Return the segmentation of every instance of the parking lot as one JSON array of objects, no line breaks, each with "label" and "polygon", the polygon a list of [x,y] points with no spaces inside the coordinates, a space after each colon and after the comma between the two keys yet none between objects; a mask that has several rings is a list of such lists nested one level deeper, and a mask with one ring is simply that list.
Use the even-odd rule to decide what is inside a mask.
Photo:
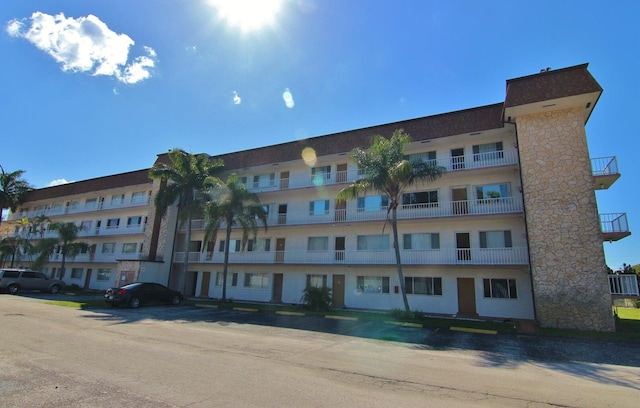
[{"label": "parking lot", "polygon": [[567,407],[636,406],[640,383],[640,369],[635,352],[638,344],[562,339],[537,336],[489,335],[399,326],[378,321],[352,321],[313,316],[297,316],[191,306],[163,306],[83,310],[47,304],[50,295],[26,294],[18,296],[0,295],[0,342],[3,346],[0,362],[0,397],[3,407],[45,406],[52,407],[121,406],[156,407],[269,406],[421,407],[426,406],[469,407],[535,407],[562,406]]}]

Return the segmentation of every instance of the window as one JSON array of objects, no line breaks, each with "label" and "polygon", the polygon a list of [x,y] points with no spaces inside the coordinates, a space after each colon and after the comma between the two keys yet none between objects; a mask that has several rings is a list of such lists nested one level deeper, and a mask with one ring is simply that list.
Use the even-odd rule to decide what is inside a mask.
[{"label": "window", "polygon": [[118,205],[123,203],[124,201],[124,194],[115,194],[117,195],[112,195],[111,200],[111,205]]},{"label": "window", "polygon": [[315,201],[311,201],[309,205],[309,215],[313,216],[320,215],[324,215],[329,213],[329,200],[317,200]]},{"label": "window", "polygon": [[390,248],[388,235],[381,235],[378,234],[374,235],[357,235],[357,250],[387,250]]},{"label": "window", "polygon": [[511,248],[512,244],[511,231],[480,231],[480,248]]},{"label": "window", "polygon": [[111,229],[118,228],[120,219],[118,218],[114,218],[112,219],[108,219],[106,228],[109,229]]},{"label": "window", "polygon": [[314,274],[312,275],[307,275],[306,280],[306,286],[309,287],[315,287],[319,288],[326,287],[327,285],[327,275],[324,275]]},{"label": "window", "polygon": [[267,252],[270,251],[270,238],[265,238],[267,239],[250,239],[247,244],[247,249],[249,252],[254,251],[258,252],[259,251]]},{"label": "window", "polygon": [[357,290],[363,293],[389,293],[389,277],[360,276],[357,276]]},{"label": "window", "polygon": [[516,279],[483,279],[484,285],[484,298],[498,298],[517,299]]},{"label": "window", "polygon": [[425,152],[420,153],[412,154],[405,156],[405,159],[411,162],[417,162],[426,163],[430,165],[436,165],[436,151],[431,151]]},{"label": "window", "polygon": [[442,295],[442,278],[438,277],[405,277],[405,289],[407,294],[437,295]]},{"label": "window", "polygon": [[357,211],[361,212],[378,211],[385,209],[388,205],[388,196],[384,195],[385,196],[378,196],[358,197],[357,202]]},{"label": "window", "polygon": [[328,237],[324,237],[320,236],[322,237],[309,237],[308,240],[308,250],[311,251],[327,251],[328,249]]},{"label": "window", "polygon": [[415,207],[423,208],[428,207],[436,207],[438,203],[438,193],[436,189],[432,191],[427,191],[408,193],[403,194],[402,199],[402,205],[411,205]]},{"label": "window", "polygon": [[485,200],[493,199],[509,197],[509,184],[495,184],[493,185],[476,186],[476,191],[477,199],[480,200],[487,199]]},{"label": "window", "polygon": [[403,234],[403,249],[408,250],[419,250],[440,249],[440,244],[439,233],[416,233],[412,234]]},{"label": "window", "polygon": [[317,185],[319,184],[323,184],[325,180],[330,180],[331,176],[331,166],[330,165],[326,166],[316,167],[311,168],[311,172],[312,182]]},{"label": "window", "polygon": [[81,226],[80,226],[82,231],[89,231],[91,227],[92,221],[82,221]]},{"label": "window", "polygon": [[71,273],[71,279],[81,279],[83,274],[83,269],[81,268],[72,268]]},{"label": "window", "polygon": [[[241,250],[241,240],[240,240],[234,239],[236,240],[230,240],[229,248],[229,252],[240,252]],[[225,248],[226,242],[225,240],[220,240],[219,247],[219,252],[224,252]]]},{"label": "window", "polygon": [[122,253],[135,253],[137,250],[137,243],[123,243],[122,249]]},{"label": "window", "polygon": [[276,174],[274,173],[268,173],[270,174],[257,175],[253,177],[253,187],[256,188],[273,187],[276,183],[275,184]]},{"label": "window", "polygon": [[127,228],[133,228],[140,227],[140,226],[142,223],[142,216],[134,216],[132,217],[128,217],[127,222]]},{"label": "window", "polygon": [[72,210],[76,209],[78,208],[80,203],[79,202],[78,200],[73,200],[67,203],[67,207]]},{"label": "window", "polygon": [[57,213],[61,212],[61,211],[63,207],[63,203],[61,202],[57,202],[52,204],[51,209],[52,212]]},{"label": "window", "polygon": [[85,202],[85,208],[92,208],[92,209],[97,207],[97,198],[94,198],[90,199],[86,199]]},{"label": "window", "polygon": [[145,203],[146,201],[146,197],[147,193],[145,191],[141,191],[139,192],[134,192],[132,195],[131,199],[131,203],[138,204]]},{"label": "window", "polygon": [[268,273],[245,273],[244,278],[244,287],[258,289],[268,289]]},{"label": "window", "polygon": [[111,278],[111,273],[112,273],[111,269],[105,268],[99,268],[97,274],[97,278],[96,276],[97,281],[109,281]]},{"label": "window", "polygon": [[501,159],[504,157],[503,146],[503,142],[496,142],[494,143],[490,143],[478,145],[473,145],[473,153],[474,161],[481,161]]},{"label": "window", "polygon": [[114,242],[111,242],[107,243],[103,243],[102,246],[101,253],[106,254],[111,254],[115,252],[115,247],[116,243]]},{"label": "window", "polygon": [[[230,273],[228,271],[227,276],[227,287],[229,286],[233,286],[233,287],[237,286],[238,272]],[[223,284],[223,280],[224,276],[223,272],[216,272],[216,286],[222,286]]]}]

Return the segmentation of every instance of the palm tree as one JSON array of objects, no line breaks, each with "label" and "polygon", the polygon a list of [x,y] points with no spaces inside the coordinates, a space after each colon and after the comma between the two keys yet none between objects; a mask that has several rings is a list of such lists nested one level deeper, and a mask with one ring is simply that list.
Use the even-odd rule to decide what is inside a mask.
[{"label": "palm tree", "polygon": [[193,215],[202,203],[198,201],[199,194],[205,186],[205,178],[214,177],[223,170],[223,162],[204,154],[195,154],[188,153],[181,149],[174,149],[168,152],[171,164],[157,163],[150,169],[150,178],[159,179],[164,182],[154,199],[155,209],[165,216],[170,205],[177,204],[179,220],[187,223],[185,243],[185,255],[182,274],[180,276],[179,289],[184,293],[189,260],[188,256],[192,227],[191,223]]},{"label": "palm tree", "polygon": [[340,191],[337,197],[338,202],[354,199],[370,190],[378,191],[388,196],[388,206],[385,224],[390,221],[392,228],[397,270],[404,304],[406,312],[410,311],[405,289],[405,283],[402,268],[398,236],[397,211],[402,202],[403,193],[408,187],[422,183],[430,183],[442,175],[445,169],[428,162],[424,162],[419,160],[411,161],[407,159],[404,152],[411,139],[401,128],[393,132],[391,139],[387,139],[379,135],[373,137],[372,145],[366,150],[355,148],[352,152],[350,158],[355,161],[363,175],[362,177]]},{"label": "palm tree", "polygon": [[81,253],[89,250],[91,244],[76,241],[78,237],[78,233],[83,230],[82,226],[78,226],[72,222],[54,222],[49,225],[49,231],[57,231],[59,237],[55,238],[48,238],[40,240],[36,246],[39,256],[36,262],[40,266],[58,247],[62,256],[60,271],[60,279],[63,279],[65,274],[65,265],[67,256],[74,257]]},{"label": "palm tree", "polygon": [[23,169],[8,173],[4,169],[0,164],[0,224],[2,220],[1,214],[3,210],[8,209],[12,212],[15,212],[18,207],[24,200],[25,196],[28,192],[33,190],[33,188],[28,182],[21,178],[25,171]]},{"label": "palm tree", "polygon": [[236,174],[231,174],[225,182],[212,178],[207,179],[209,201],[205,203],[203,212],[205,219],[205,242],[213,241],[214,248],[218,231],[224,224],[225,232],[224,261],[222,289],[222,301],[226,300],[226,289],[230,240],[231,233],[233,226],[240,226],[242,230],[241,251],[245,250],[250,234],[256,239],[259,223],[263,225],[266,233],[267,227],[267,211],[263,208],[257,195],[249,191]]},{"label": "palm tree", "polygon": [[10,258],[10,263],[9,267],[13,268],[17,257],[19,258],[21,254],[20,249],[23,244],[22,240],[20,236],[9,236],[0,240],[0,266],[3,266],[6,260]]}]

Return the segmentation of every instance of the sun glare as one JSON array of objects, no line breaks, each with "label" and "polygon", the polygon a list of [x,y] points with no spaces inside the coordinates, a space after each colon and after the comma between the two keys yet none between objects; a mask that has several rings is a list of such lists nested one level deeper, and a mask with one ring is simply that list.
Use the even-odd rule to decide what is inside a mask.
[{"label": "sun glare", "polygon": [[226,20],[230,26],[238,27],[244,32],[248,32],[258,30],[265,26],[274,24],[276,16],[285,0],[210,0],[211,5],[216,8],[219,18]]}]

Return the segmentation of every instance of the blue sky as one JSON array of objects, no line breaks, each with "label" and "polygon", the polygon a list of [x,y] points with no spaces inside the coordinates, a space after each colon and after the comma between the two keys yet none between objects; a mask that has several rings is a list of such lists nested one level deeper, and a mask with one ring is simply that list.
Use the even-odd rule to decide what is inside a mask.
[{"label": "blue sky", "polygon": [[639,1],[545,1],[283,0],[275,13],[263,2],[232,8],[213,0],[4,0],[0,6],[0,95],[0,164],[7,170],[26,169],[25,178],[37,187],[147,168],[152,165],[157,154],[176,147],[215,155],[379,124],[474,107],[504,101],[505,80],[539,72],[542,67],[561,68],[586,62],[604,91],[588,123],[587,132],[591,157],[617,156],[622,176],[609,190],[597,192],[600,213],[627,212],[633,236],[604,245],[609,267],[640,263],[640,222],[637,155],[640,146],[632,97],[640,88]]}]

